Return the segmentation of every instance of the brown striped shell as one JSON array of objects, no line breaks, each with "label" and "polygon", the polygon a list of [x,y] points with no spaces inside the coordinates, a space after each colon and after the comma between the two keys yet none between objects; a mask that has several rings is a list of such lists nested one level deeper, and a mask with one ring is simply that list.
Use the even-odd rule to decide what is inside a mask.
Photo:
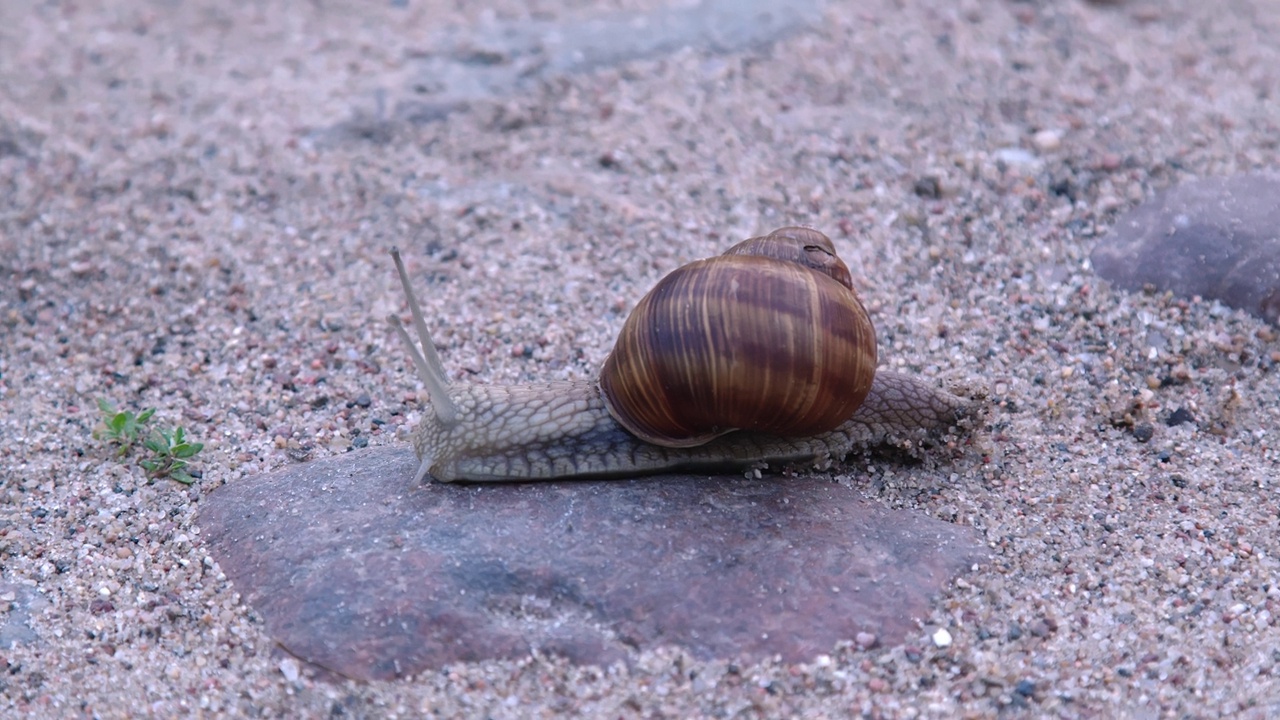
[{"label": "brown striped shell", "polygon": [[769,235],[744,241],[720,256],[682,266],[661,280],[639,303],[630,316],[601,372],[600,385],[610,413],[621,425],[643,440],[668,447],[694,447],[739,429],[784,436],[808,435],[832,430],[850,418],[869,393],[877,360],[874,327],[851,285],[849,272],[824,234],[805,228],[784,228]]},{"label": "brown striped shell", "polygon": [[852,291],[852,281],[850,271],[836,253],[833,242],[824,234],[811,228],[797,227],[783,227],[764,236],[747,239],[726,250],[722,255],[748,255],[772,258],[801,264],[831,277]]}]

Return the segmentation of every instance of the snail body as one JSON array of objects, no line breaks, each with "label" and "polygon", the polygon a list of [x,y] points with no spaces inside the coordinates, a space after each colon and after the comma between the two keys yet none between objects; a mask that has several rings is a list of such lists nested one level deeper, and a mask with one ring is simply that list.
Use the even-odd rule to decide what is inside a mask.
[{"label": "snail body", "polygon": [[681,267],[665,278],[639,303],[625,324],[616,345],[596,379],[516,385],[450,385],[397,252],[392,252],[420,339],[421,353],[394,315],[390,320],[408,348],[431,397],[431,408],[413,434],[421,480],[428,472],[439,481],[498,481],[585,477],[629,477],[681,470],[724,470],[842,458],[854,449],[896,437],[950,426],[967,407],[967,401],[904,374],[877,372],[874,330],[829,239],[807,228],[785,228],[742,242],[720,256]]}]

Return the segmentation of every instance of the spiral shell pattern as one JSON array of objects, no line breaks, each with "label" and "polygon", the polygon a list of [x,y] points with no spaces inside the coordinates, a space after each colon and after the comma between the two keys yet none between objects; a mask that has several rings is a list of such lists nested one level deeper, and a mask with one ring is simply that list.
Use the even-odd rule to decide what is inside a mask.
[{"label": "spiral shell pattern", "polygon": [[[877,361],[874,329],[864,308],[847,282],[848,272],[823,234],[802,228],[787,228],[736,246],[777,237],[781,250],[763,241],[763,253],[723,255],[682,266],[661,280],[639,303],[627,321],[601,372],[600,386],[611,414],[622,426],[645,441],[670,447],[692,447],[738,429],[782,436],[808,435],[832,430],[852,416],[870,390]],[[814,250],[816,238],[787,231],[804,231],[825,241],[827,250]]]}]

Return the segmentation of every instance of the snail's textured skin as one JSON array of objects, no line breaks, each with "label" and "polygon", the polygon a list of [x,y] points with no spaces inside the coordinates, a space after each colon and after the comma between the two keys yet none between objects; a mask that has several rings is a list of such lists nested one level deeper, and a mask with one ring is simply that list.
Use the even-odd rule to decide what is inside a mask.
[{"label": "snail's textured skin", "polygon": [[869,395],[851,419],[832,431],[804,437],[783,438],[751,433],[732,433],[697,447],[669,448],[645,443],[626,431],[609,415],[596,382],[585,381],[506,386],[496,385],[463,385],[451,389],[459,414],[458,421],[448,428],[431,413],[425,414],[414,435],[414,450],[436,480],[482,482],[537,480],[571,477],[632,477],[675,471],[709,471],[743,469],[764,464],[784,464],[843,458],[854,450],[945,429],[969,412],[971,402],[905,374],[883,371],[876,375]]}]

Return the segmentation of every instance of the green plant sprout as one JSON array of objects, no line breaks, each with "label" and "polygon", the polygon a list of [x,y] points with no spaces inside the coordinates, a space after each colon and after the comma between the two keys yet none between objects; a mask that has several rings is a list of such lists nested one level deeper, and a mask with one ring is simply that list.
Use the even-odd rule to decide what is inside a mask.
[{"label": "green plant sprout", "polygon": [[117,411],[116,407],[106,399],[100,399],[96,402],[103,415],[103,428],[94,432],[94,437],[119,445],[116,457],[123,457],[128,454],[141,437],[147,423],[155,412],[155,408],[150,408],[137,415],[130,411]]},{"label": "green plant sprout", "polygon": [[167,477],[187,485],[192,484],[195,479],[186,471],[187,461],[203,449],[203,443],[191,443],[186,440],[184,428],[179,427],[171,432],[163,429],[154,429],[145,442],[145,447],[155,453],[155,458],[142,459],[139,464],[154,478]]},{"label": "green plant sprout", "polygon": [[94,437],[118,445],[116,456],[121,458],[129,454],[139,442],[152,454],[139,459],[139,464],[152,479],[167,477],[188,486],[196,480],[186,469],[190,460],[204,448],[203,444],[187,441],[184,428],[178,427],[172,431],[162,428],[149,428],[148,423],[155,412],[155,408],[149,408],[138,414],[128,411],[118,411],[114,405],[105,399],[99,399],[97,403],[103,415],[103,427],[94,431]]}]

